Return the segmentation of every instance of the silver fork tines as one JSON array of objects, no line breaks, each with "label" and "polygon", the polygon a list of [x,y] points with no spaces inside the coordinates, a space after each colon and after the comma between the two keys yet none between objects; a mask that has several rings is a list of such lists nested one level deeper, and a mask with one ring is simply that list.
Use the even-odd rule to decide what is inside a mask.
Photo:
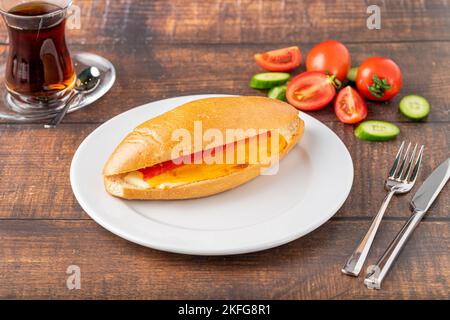
[{"label": "silver fork tines", "polygon": [[413,151],[409,159],[409,161],[406,168],[406,172],[401,176],[401,181],[407,181],[407,177],[409,176],[411,167],[414,160],[418,145],[416,144],[414,147]]},{"label": "silver fork tines", "polygon": [[410,153],[412,143],[409,143],[404,153],[405,142],[403,141],[400,146],[390,170],[385,185],[388,193],[382,204],[377,214],[374,218],[368,231],[350,257],[342,270],[346,275],[358,276],[365,261],[387,207],[394,194],[403,194],[409,192],[414,185],[420,168],[424,150],[423,144],[419,151],[416,161],[415,161],[418,144],[415,145],[411,154]]},{"label": "silver fork tines", "polygon": [[393,164],[389,172],[389,178],[394,178],[398,167],[398,164],[401,158],[402,153],[404,148],[405,142],[403,141],[398,151]]},{"label": "silver fork tines", "polygon": [[409,154],[409,152],[411,147],[411,143],[409,143],[406,150],[405,154],[404,154],[398,174],[395,177],[395,179],[398,181],[400,181],[401,176],[402,176],[405,169],[405,163]]},{"label": "silver fork tines", "polygon": [[419,151],[419,153],[415,164],[410,176],[409,175],[408,180],[413,182],[414,183],[417,177],[422,159],[424,150],[424,146],[422,145]]}]

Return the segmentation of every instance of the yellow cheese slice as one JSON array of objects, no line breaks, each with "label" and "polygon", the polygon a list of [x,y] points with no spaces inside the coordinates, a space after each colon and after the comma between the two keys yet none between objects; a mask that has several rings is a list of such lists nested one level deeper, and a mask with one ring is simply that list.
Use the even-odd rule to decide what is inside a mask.
[{"label": "yellow cheese slice", "polygon": [[236,143],[231,151],[234,152],[234,159],[228,160],[229,158],[233,158],[233,154],[228,154],[228,159],[226,153],[221,150],[211,155],[203,155],[202,163],[196,164],[194,163],[182,165],[158,175],[144,181],[142,173],[137,171],[129,173],[124,179],[129,183],[141,187],[146,182],[150,188],[166,189],[181,185],[207,180],[219,178],[241,170],[251,164],[270,164],[271,158],[271,149],[276,147],[279,154],[288,145],[283,137],[279,135],[279,143],[272,145],[271,137],[266,135],[260,135],[257,139],[253,139],[242,141],[242,144]]}]

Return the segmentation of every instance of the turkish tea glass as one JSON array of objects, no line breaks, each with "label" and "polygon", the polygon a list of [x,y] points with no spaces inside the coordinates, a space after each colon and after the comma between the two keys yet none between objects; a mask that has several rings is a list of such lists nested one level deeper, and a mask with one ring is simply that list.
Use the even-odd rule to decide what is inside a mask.
[{"label": "turkish tea glass", "polygon": [[65,30],[67,11],[71,4],[72,0],[49,0],[45,1],[17,0],[0,0],[0,11],[7,27],[9,38],[9,47],[4,77],[6,88],[10,96],[7,100],[11,108],[18,112],[43,111],[55,110],[62,106],[68,94],[74,87],[76,80],[74,65],[66,43]]}]

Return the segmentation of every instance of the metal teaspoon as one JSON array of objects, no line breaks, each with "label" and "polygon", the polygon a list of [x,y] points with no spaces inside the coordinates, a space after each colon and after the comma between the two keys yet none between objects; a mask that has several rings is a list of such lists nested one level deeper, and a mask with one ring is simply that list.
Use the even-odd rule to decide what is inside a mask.
[{"label": "metal teaspoon", "polygon": [[62,110],[52,119],[50,123],[44,125],[45,129],[54,128],[59,125],[62,120],[65,116],[72,105],[79,103],[81,99],[84,95],[93,91],[96,89],[100,82],[100,70],[96,67],[90,67],[83,70],[77,77],[77,81],[72,93],[66,104]]}]

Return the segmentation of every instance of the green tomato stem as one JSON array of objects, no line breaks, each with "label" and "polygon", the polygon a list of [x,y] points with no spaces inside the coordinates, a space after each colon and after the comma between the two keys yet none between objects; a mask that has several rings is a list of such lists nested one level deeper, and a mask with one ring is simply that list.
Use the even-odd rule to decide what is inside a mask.
[{"label": "green tomato stem", "polygon": [[386,90],[390,90],[392,87],[387,81],[386,79],[380,79],[377,75],[373,75],[372,79],[374,83],[370,86],[368,88],[372,95],[377,98],[381,98],[383,97]]}]

